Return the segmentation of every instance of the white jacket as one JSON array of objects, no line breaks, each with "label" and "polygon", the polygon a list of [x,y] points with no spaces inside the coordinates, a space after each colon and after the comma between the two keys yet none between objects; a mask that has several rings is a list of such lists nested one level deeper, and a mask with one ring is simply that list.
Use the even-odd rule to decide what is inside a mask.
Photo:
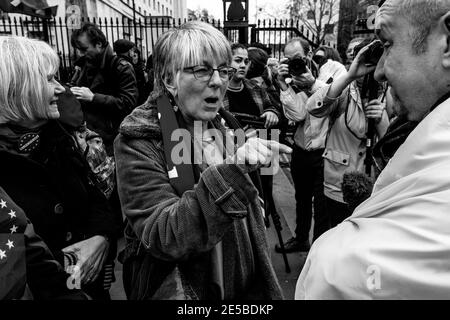
[{"label": "white jacket", "polygon": [[450,293],[450,98],[442,103],[419,124],[396,153],[377,180],[372,195],[355,210],[354,214],[339,225],[323,235],[314,243],[297,283],[295,299],[449,299]]}]

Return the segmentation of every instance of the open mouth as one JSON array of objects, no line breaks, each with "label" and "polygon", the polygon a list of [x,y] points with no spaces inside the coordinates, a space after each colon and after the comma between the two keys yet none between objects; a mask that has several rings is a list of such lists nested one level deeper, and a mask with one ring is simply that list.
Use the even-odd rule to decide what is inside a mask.
[{"label": "open mouth", "polygon": [[209,97],[204,100],[209,104],[214,104],[218,102],[219,100],[219,98],[217,97]]}]

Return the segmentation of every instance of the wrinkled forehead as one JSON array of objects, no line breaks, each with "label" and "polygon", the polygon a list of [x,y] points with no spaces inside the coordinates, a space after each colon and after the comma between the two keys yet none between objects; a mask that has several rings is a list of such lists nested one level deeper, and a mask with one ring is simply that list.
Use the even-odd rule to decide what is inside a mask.
[{"label": "wrinkled forehead", "polygon": [[394,1],[386,1],[381,8],[377,11],[376,15],[375,24],[375,29],[378,30],[388,27],[392,25],[393,19],[398,13],[398,5],[399,4]]}]

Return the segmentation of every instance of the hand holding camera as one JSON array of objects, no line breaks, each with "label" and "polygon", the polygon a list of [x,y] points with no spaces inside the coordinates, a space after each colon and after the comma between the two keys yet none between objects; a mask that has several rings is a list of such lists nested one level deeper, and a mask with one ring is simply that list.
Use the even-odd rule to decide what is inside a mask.
[{"label": "hand holding camera", "polygon": [[348,71],[349,76],[354,80],[359,78],[375,70],[378,62],[383,54],[383,46],[380,40],[375,40],[368,44],[364,41],[359,45],[354,48],[354,52],[356,56]]},{"label": "hand holding camera", "polygon": [[[280,61],[280,65],[278,69],[278,78],[279,82],[288,84],[292,82],[294,84],[300,88],[305,88],[303,89],[311,88],[315,81],[316,80],[312,74],[311,70],[308,68],[306,58],[299,56],[295,56],[291,58],[285,58]],[[293,79],[290,81],[285,81],[288,79]]]}]

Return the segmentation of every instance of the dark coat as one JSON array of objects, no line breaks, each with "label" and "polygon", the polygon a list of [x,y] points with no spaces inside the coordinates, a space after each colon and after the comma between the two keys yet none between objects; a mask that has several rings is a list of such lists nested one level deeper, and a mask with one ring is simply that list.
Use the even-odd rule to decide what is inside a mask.
[{"label": "dark coat", "polygon": [[61,249],[72,244],[96,235],[103,235],[114,238],[118,232],[110,209],[107,200],[94,184],[94,177],[90,178],[91,174],[87,163],[79,152],[73,139],[58,121],[50,121],[42,130],[40,134],[40,147],[29,157],[25,157],[6,148],[0,148],[0,184],[16,203],[24,210],[34,226],[36,231],[44,240],[58,261],[63,265],[63,256]]},{"label": "dark coat", "polygon": [[71,81],[71,85],[88,87],[94,94],[93,102],[82,102],[82,105],[88,128],[98,133],[103,139],[108,151],[112,151],[112,145],[120,124],[124,117],[130,113],[137,105],[138,95],[138,91],[135,73],[132,65],[124,59],[113,54],[112,50],[108,45],[103,54],[99,66],[94,66],[84,59],[81,63],[81,69],[75,73]]},{"label": "dark coat", "polygon": [[150,88],[147,83],[145,75],[145,66],[141,59],[140,58],[137,64],[133,64],[132,62],[132,58],[128,56],[122,55],[118,55],[128,61],[129,63],[133,65],[133,70],[134,68],[136,78],[139,96],[138,97],[137,105],[139,106],[143,104],[147,99],[149,96],[151,91]]}]

